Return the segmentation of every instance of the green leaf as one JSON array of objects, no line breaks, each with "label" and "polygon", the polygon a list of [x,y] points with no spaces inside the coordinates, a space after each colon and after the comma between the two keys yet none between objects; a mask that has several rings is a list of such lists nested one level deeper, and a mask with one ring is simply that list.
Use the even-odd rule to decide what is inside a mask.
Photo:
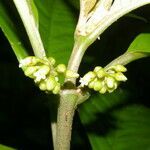
[{"label": "green leaf", "polygon": [[8,147],[1,144],[0,145],[0,150],[16,150],[14,148]]},{"label": "green leaf", "polygon": [[127,51],[130,52],[135,52],[146,53],[150,53],[150,33],[142,33],[136,37],[129,47]]},{"label": "green leaf", "polygon": [[118,90],[117,91],[111,94],[101,95],[100,94],[94,95],[85,103],[80,107],[79,113],[81,120],[84,125],[92,147],[92,150],[130,150],[128,149],[137,150],[146,150],[150,149],[150,122],[149,118],[150,114],[150,109],[147,108],[139,104],[130,104],[130,105],[125,101],[130,98],[126,91]]},{"label": "green leaf", "polygon": [[15,19],[13,18],[12,20],[12,15],[10,15],[10,6],[6,4],[6,1],[0,1],[0,27],[9,41],[11,46],[14,51],[14,52],[16,55],[18,60],[19,60],[27,56],[26,47],[25,49],[24,43],[23,43],[17,27],[17,23]]},{"label": "green leaf", "polygon": [[40,0],[36,0],[35,3],[37,7],[39,16],[39,23],[40,21],[39,27],[42,39],[48,56],[52,56],[55,57],[58,63],[64,63],[66,64],[68,60],[72,50],[73,44],[73,37],[76,21],[77,23],[75,12],[71,8],[67,1],[61,0],[46,0],[42,1]]}]

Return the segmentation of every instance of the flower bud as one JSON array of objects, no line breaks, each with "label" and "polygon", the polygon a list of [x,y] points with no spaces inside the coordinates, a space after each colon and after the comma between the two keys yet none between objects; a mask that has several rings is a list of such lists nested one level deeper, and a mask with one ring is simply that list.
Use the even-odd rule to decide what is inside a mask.
[{"label": "flower bud", "polygon": [[112,75],[116,73],[115,72],[113,69],[109,69],[108,71],[107,69],[107,73]]},{"label": "flower bud", "polygon": [[107,89],[108,92],[111,93],[116,89]]},{"label": "flower bud", "polygon": [[114,71],[121,72],[126,72],[128,70],[122,65],[118,65],[120,64],[114,66],[112,67],[116,70]]},{"label": "flower bud", "polygon": [[65,73],[66,71],[66,66],[64,64],[60,64],[56,67],[56,71],[59,73]]},{"label": "flower bud", "polygon": [[100,66],[96,66],[94,70],[95,74],[96,73],[103,68]]},{"label": "flower bud", "polygon": [[39,86],[40,90],[45,91],[46,91],[47,88],[46,85],[45,81],[41,81],[39,84]]},{"label": "flower bud", "polygon": [[117,81],[126,81],[127,79],[125,75],[122,74],[124,73],[119,72],[114,75],[116,76],[114,76]]},{"label": "flower bud", "polygon": [[97,80],[99,81],[95,81],[94,88],[95,91],[101,91],[99,90],[103,87],[102,82],[103,81]]},{"label": "flower bud", "polygon": [[113,88],[109,88],[106,90],[110,93],[111,93],[117,88],[118,84],[117,82],[114,82],[114,87]]},{"label": "flower bud", "polygon": [[20,61],[19,67],[26,67],[31,65],[32,66],[36,65],[39,61],[40,63],[40,59],[34,56],[30,56],[28,57],[27,57],[21,60]]},{"label": "flower bud", "polygon": [[43,74],[47,75],[48,74],[50,70],[49,66],[45,65],[44,65],[40,67],[39,71],[43,72]]},{"label": "flower bud", "polygon": [[53,57],[49,57],[48,60],[51,65],[55,65],[56,61]]},{"label": "flower bud", "polygon": [[55,87],[57,83],[55,80],[56,79],[52,76],[50,76],[46,81],[46,86],[48,91],[52,91]]},{"label": "flower bud", "polygon": [[50,69],[47,65],[44,65],[40,67],[38,71],[33,74],[35,77],[35,82],[38,82],[42,80],[42,79],[46,79],[46,75],[49,73]]},{"label": "flower bud", "polygon": [[103,68],[101,69],[98,71],[97,72],[98,79],[99,77],[100,79],[104,77],[106,73],[105,72]]},{"label": "flower bud", "polygon": [[113,88],[115,84],[115,79],[112,77],[106,77],[105,80],[105,82],[108,88]]},{"label": "flower bud", "polygon": [[55,87],[52,92],[54,93],[52,94],[58,94],[60,91],[60,83],[58,83]]},{"label": "flower bud", "polygon": [[92,71],[88,72],[88,73],[84,75],[85,76],[78,81],[80,82],[82,87],[84,87],[86,85],[87,86],[91,80],[92,81],[96,76],[97,75],[93,72]]},{"label": "flower bud", "polygon": [[95,88],[94,87],[95,81],[94,80],[90,82],[89,81],[88,87],[91,89]]},{"label": "flower bud", "polygon": [[88,81],[93,80],[96,76],[97,75],[93,72],[91,71],[86,74],[85,75],[83,78],[88,82]]},{"label": "flower bud", "polygon": [[99,93],[102,94],[106,93],[107,91],[106,87],[104,86],[100,89]]},{"label": "flower bud", "polygon": [[25,68],[24,73],[25,75],[31,78],[33,78],[33,74],[36,72],[39,67],[35,66],[33,66]]}]

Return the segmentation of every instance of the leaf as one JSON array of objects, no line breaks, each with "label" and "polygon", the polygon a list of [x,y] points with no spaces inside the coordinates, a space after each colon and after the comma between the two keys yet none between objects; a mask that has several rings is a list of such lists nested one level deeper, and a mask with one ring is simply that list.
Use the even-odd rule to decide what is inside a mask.
[{"label": "leaf", "polygon": [[37,7],[39,16],[39,23],[40,21],[39,27],[42,39],[43,39],[44,46],[46,50],[48,56],[52,56],[55,57],[58,63],[67,63],[68,60],[72,50],[73,44],[73,36],[75,28],[76,18],[74,10],[72,10],[68,2],[63,0],[46,0],[42,1],[40,0],[36,0],[35,3]]},{"label": "leaf", "polygon": [[150,33],[142,33],[136,37],[129,47],[127,51],[130,52],[135,52],[146,53],[150,53]]},{"label": "leaf", "polygon": [[5,146],[1,144],[0,145],[0,150],[14,150],[16,149],[12,148]]},{"label": "leaf", "polygon": [[22,41],[21,36],[20,38],[19,30],[17,28],[16,21],[15,19],[15,23],[12,19],[12,15],[11,17],[9,10],[11,9],[6,4],[4,1],[0,1],[0,27],[9,41],[12,48],[18,59],[19,60],[27,56],[26,49],[23,42]]},{"label": "leaf", "polygon": [[79,111],[79,113],[81,120],[84,125],[92,147],[92,150],[130,150],[128,149],[137,150],[149,150],[150,148],[150,122],[149,117],[150,113],[150,109],[147,108],[139,104],[130,104],[130,105],[125,101],[129,99],[129,95],[125,91],[119,90],[111,94],[101,95],[100,94],[94,95],[87,102],[82,105]]}]

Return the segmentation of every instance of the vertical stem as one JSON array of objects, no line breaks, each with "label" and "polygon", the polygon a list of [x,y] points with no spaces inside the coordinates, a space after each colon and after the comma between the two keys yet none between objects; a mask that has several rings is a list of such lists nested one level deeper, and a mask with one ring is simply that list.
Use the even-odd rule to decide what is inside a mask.
[{"label": "vertical stem", "polygon": [[[80,39],[76,41],[73,48],[72,53],[69,60],[67,69],[70,70],[71,70],[77,73],[81,62],[84,54],[89,45],[90,45],[88,40],[86,39],[82,39],[78,38]],[[76,80],[76,78],[68,78],[70,79],[66,79],[66,81],[69,81],[75,84]]]},{"label": "vertical stem", "polygon": [[77,72],[83,56],[85,52],[86,49],[84,45],[79,43],[75,42],[71,56],[68,64],[68,69],[70,70],[74,70],[72,71]]},{"label": "vertical stem", "polygon": [[77,102],[78,98],[78,95],[72,92],[72,90],[65,90],[61,92],[60,98],[60,102],[58,110],[57,119],[57,126],[56,141],[55,150],[70,150],[70,146],[71,136],[72,126],[73,118]]}]

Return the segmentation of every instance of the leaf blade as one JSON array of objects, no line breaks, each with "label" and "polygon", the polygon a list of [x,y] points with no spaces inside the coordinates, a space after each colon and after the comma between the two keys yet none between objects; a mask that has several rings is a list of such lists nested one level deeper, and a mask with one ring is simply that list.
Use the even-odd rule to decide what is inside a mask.
[{"label": "leaf blade", "polygon": [[122,104],[125,103],[128,98],[129,95],[125,91],[119,90],[118,91],[111,94],[102,95],[96,94],[98,95],[93,95],[90,100],[89,100],[80,107],[79,113],[81,120],[81,121],[85,127],[90,142],[93,150],[101,149],[106,150],[126,150],[131,148],[140,150],[144,149],[148,150],[150,147],[150,127],[149,129],[150,124],[149,117],[150,113],[149,109],[141,105],[133,104],[123,107]]},{"label": "leaf blade", "polygon": [[14,52],[15,53],[18,60],[22,59],[28,55],[26,51],[26,49],[22,41],[22,40],[18,34],[17,29],[17,28],[11,18],[5,7],[4,3],[1,0],[0,3],[0,27],[4,33],[10,43],[11,46]]},{"label": "leaf blade", "polygon": [[142,33],[138,35],[133,41],[130,45],[127,51],[130,52],[137,52],[146,53],[150,53],[150,33]]},{"label": "leaf blade", "polygon": [[71,9],[68,3],[62,0],[45,0],[44,2],[40,1],[35,1],[39,14],[39,18],[40,26],[39,26],[42,39],[43,39],[44,45],[45,48],[47,52],[47,56],[50,56],[55,57],[58,62],[59,63],[63,63],[67,64],[72,48],[73,44],[73,37],[75,26],[76,21],[76,17],[74,12],[75,11]]}]

